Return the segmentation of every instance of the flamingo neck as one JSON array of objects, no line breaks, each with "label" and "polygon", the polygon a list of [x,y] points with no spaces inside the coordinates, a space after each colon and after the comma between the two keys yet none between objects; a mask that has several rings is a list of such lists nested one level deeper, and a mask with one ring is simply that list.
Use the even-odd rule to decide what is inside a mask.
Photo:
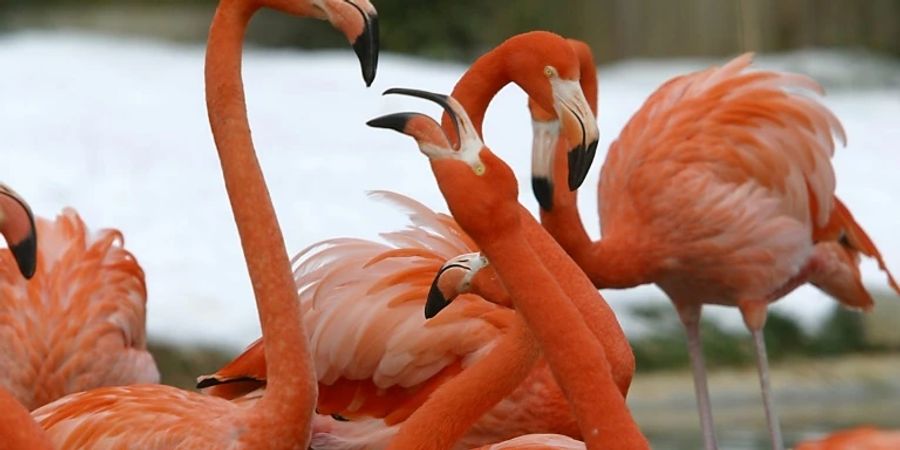
[{"label": "flamingo neck", "polygon": [[390,445],[389,449],[438,448],[452,448],[481,417],[515,390],[529,375],[539,356],[539,351],[525,324],[516,316],[507,330],[487,355],[433,392],[427,401],[406,420]]},{"label": "flamingo neck", "polygon": [[612,288],[617,289],[629,288],[653,282],[657,267],[654,261],[651,249],[645,248],[638,242],[630,242],[614,237],[608,237],[591,243],[587,246],[583,246],[573,253],[572,257],[587,275],[598,289]]},{"label": "flamingo neck", "polygon": [[0,388],[0,433],[3,448],[18,449],[50,450],[54,448],[44,431],[34,420],[22,404],[5,389]]},{"label": "flamingo neck", "polygon": [[[482,135],[482,128],[485,114],[488,106],[495,95],[506,85],[514,81],[506,63],[506,54],[502,46],[477,59],[456,84],[451,95],[463,106],[479,135]],[[446,133],[456,142],[455,129],[449,117],[445,112],[442,118],[442,126]]]},{"label": "flamingo neck", "polygon": [[580,313],[533,251],[523,231],[519,228],[496,233],[488,239],[481,239],[478,243],[508,290],[518,312],[523,318],[538,342],[549,365],[575,413],[583,436],[589,448],[626,449],[648,448],[648,444],[633,420],[618,386],[612,377],[610,363],[600,342],[587,326]]},{"label": "flamingo neck", "polygon": [[[267,390],[252,412],[248,412],[248,430],[258,426],[265,430],[254,430],[260,439],[272,439],[281,432],[308,440],[310,418],[315,405],[316,385],[301,319],[300,305],[281,231],[251,140],[241,76],[241,56],[243,36],[250,19],[257,7],[241,0],[223,0],[217,10],[210,30],[206,60],[206,96],[210,124],[219,156],[224,179],[256,300],[265,346],[267,378]],[[255,434],[248,431],[245,436]]]}]

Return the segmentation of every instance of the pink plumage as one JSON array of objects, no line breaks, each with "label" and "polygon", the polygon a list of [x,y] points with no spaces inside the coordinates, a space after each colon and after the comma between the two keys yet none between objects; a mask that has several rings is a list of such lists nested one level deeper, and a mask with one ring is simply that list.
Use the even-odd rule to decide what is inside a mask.
[{"label": "pink plumage", "polygon": [[132,254],[125,249],[122,234],[113,228],[90,232],[74,210],[66,209],[54,220],[37,218],[38,247],[37,270],[30,282],[22,279],[8,250],[0,250],[0,346],[3,356],[0,360],[0,386],[9,391],[30,410],[68,394],[98,387],[158,382],[159,375],[152,357],[146,347],[145,318],[147,297],[143,271]]}]

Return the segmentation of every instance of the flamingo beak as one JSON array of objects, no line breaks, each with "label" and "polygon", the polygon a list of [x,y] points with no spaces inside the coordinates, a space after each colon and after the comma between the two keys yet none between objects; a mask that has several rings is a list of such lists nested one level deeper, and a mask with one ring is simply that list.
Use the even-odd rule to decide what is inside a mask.
[{"label": "flamingo beak", "polygon": [[480,253],[470,253],[457,256],[449,260],[440,268],[433,281],[427,297],[425,308],[425,319],[431,319],[439,313],[461,294],[469,292],[472,285],[472,280],[479,271],[488,264],[487,259]]},{"label": "flamingo beak", "polygon": [[568,152],[568,185],[570,190],[574,191],[580,187],[588,173],[596,153],[599,140],[599,131],[596,120],[577,81],[569,80],[555,79],[551,81],[554,98],[554,106],[561,123],[563,135],[572,147]]},{"label": "flamingo beak", "polygon": [[379,52],[379,29],[377,12],[367,13],[363,8],[348,0],[344,1],[351,5],[362,15],[363,21],[363,30],[353,41],[352,46],[359,60],[361,67],[362,75],[367,87],[370,87],[376,76]]},{"label": "flamingo beak", "polygon": [[0,184],[0,232],[5,238],[21,273],[26,279],[30,279],[34,274],[36,269],[37,251],[34,217],[29,207],[20,196],[5,185]]},{"label": "flamingo beak", "polygon": [[560,131],[560,124],[558,120],[546,121],[532,120],[533,139],[532,148],[532,190],[541,208],[546,211],[552,210],[553,204],[553,192],[554,186],[552,169],[555,151]]}]

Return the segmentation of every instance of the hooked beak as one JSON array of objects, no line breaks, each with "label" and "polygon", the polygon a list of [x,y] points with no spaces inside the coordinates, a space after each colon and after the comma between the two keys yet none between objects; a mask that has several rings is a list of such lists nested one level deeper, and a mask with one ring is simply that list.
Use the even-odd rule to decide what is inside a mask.
[{"label": "hooked beak", "polygon": [[34,217],[29,207],[19,195],[5,185],[0,184],[0,232],[5,238],[21,273],[28,280],[34,275],[36,267],[37,251]]},{"label": "hooked beak", "polygon": [[575,81],[571,80],[553,79],[551,83],[554,99],[554,106],[561,122],[563,135],[571,146],[568,152],[568,188],[573,191],[580,187],[588,173],[596,153],[599,139],[599,132],[595,118],[585,98],[580,85]]},{"label": "hooked beak", "polygon": [[360,35],[355,38],[352,45],[361,65],[362,75],[367,87],[370,87],[376,76],[379,52],[379,29],[377,13],[367,13],[359,6],[348,0],[344,1],[351,5],[362,15],[364,26]]},{"label": "hooked beak", "polygon": [[440,268],[433,281],[427,297],[425,308],[425,319],[431,319],[449,305],[455,298],[461,294],[469,292],[475,275],[488,264],[487,259],[480,253],[470,253],[457,256],[449,260]]}]

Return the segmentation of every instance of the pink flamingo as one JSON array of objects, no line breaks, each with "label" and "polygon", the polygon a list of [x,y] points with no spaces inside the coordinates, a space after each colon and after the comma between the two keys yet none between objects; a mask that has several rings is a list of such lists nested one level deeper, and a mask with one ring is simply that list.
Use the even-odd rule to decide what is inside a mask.
[{"label": "pink flamingo", "polygon": [[[475,127],[460,104],[452,97],[406,89],[393,89],[386,92],[416,96],[437,102],[443,107],[458,140],[458,146],[452,146],[448,136],[432,119],[417,113],[394,114],[369,121],[370,126],[394,129],[415,138],[421,150],[429,159],[438,184],[457,222],[480,246],[491,262],[517,310],[533,334],[574,411],[588,448],[647,448],[647,442],[631,418],[619,386],[615,383],[602,343],[588,326],[576,305],[532,247],[524,232],[523,217],[531,217],[516,200],[518,192],[516,181],[509,167],[484,146]],[[416,410],[417,422],[411,417],[392,444],[396,448],[415,448],[441,442],[441,433],[450,433],[450,429],[441,429],[434,433],[410,423],[438,423],[456,408],[462,408],[455,396],[429,399],[434,405]],[[556,71],[548,70],[546,74],[553,81]],[[468,389],[477,392],[478,384],[469,384]],[[590,291],[597,292],[588,284]]]},{"label": "pink flamingo", "polygon": [[[873,243],[834,194],[834,173],[829,161],[834,149],[833,134],[843,141],[845,135],[837,119],[815,99],[797,92],[822,92],[812,79],[796,74],[747,71],[752,57],[744,54],[725,65],[675,78],[661,86],[632,118],[612,146],[602,169],[598,192],[602,239],[592,243],[578,216],[573,193],[556,189],[552,210],[542,210],[542,221],[548,230],[600,288],[622,288],[655,282],[671,299],[685,325],[706,449],[717,448],[699,334],[700,310],[704,303],[738,306],[754,339],[767,422],[775,449],[783,446],[778,419],[769,389],[768,367],[763,336],[767,305],[808,281],[848,306],[867,309],[873,302],[861,283],[858,269],[859,253],[876,259],[894,289],[899,290]],[[564,176],[568,169],[561,160],[564,144],[557,145],[554,176]]]},{"label": "pink flamingo", "polygon": [[8,353],[0,362],[0,385],[17,398],[26,408],[34,409],[69,394],[98,387],[159,382],[159,374],[151,354],[147,351],[145,325],[147,295],[143,271],[131,253],[123,248],[123,236],[118,230],[108,229],[90,232],[73,209],[65,209],[54,221],[37,218],[36,233],[41,237],[36,248],[36,263],[32,269],[33,276],[29,282],[21,278],[5,256],[0,263],[0,339]]},{"label": "pink flamingo", "polygon": [[234,215],[255,294],[263,334],[274,344],[266,347],[269,387],[260,400],[251,406],[160,385],[142,385],[97,389],[66,397],[32,412],[57,446],[68,448],[95,448],[99,445],[148,448],[307,448],[316,393],[312,362],[306,347],[304,328],[299,320],[300,310],[281,233],[251,141],[240,73],[242,41],[245,29],[253,13],[265,5],[294,15],[326,18],[352,41],[369,49],[361,54],[367,84],[373,75],[377,45],[374,8],[366,1],[286,1],[223,0],[216,12],[210,32],[206,66],[206,83],[209,117]]}]

